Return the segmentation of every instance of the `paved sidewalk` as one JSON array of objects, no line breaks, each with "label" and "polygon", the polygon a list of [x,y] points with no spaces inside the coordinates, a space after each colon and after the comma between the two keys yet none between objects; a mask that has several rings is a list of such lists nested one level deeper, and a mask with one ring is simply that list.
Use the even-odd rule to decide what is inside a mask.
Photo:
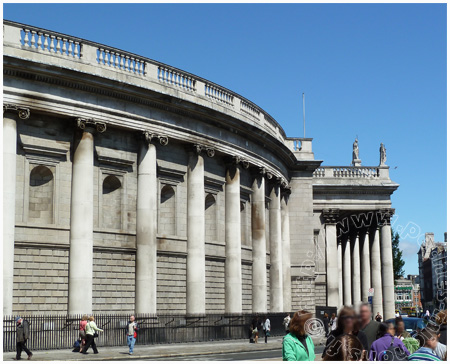
[{"label": "paved sidewalk", "polygon": [[[140,346],[136,345],[134,349],[134,354],[130,356],[126,345],[119,347],[99,347],[99,354],[93,354],[92,349],[88,349],[88,355],[72,352],[72,349],[54,350],[45,350],[33,351],[33,356],[31,360],[38,361],[51,361],[55,360],[62,361],[87,360],[89,361],[96,360],[138,360],[164,358],[175,358],[178,356],[201,355],[242,352],[248,352],[262,350],[269,350],[280,349],[280,360],[281,354],[282,337],[271,337],[266,345],[264,339],[256,344],[249,343],[248,340],[229,340],[210,342],[182,343],[172,344],[164,344]],[[15,352],[3,353],[3,361],[12,361],[15,356]],[[317,345],[325,340],[320,340],[314,339],[314,343]],[[23,351],[21,359],[26,360],[26,355]]]}]

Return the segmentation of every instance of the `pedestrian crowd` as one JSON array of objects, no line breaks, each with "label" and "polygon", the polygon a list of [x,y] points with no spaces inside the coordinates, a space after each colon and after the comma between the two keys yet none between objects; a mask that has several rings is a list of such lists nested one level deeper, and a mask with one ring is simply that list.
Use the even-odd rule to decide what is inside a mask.
[{"label": "pedestrian crowd", "polygon": [[[426,326],[411,334],[406,331],[404,321],[400,315],[393,320],[384,321],[379,312],[373,319],[370,305],[364,303],[359,306],[358,313],[353,307],[345,306],[340,309],[338,315],[331,313],[331,318],[326,312],[322,319],[323,329],[319,331],[326,336],[326,344],[322,354],[323,361],[446,361],[447,357],[446,336],[447,315],[446,310],[440,312],[431,320],[429,316]],[[282,356],[284,361],[314,361],[316,356],[313,337],[318,335],[317,327],[310,324],[315,320],[312,313],[305,310],[301,310],[292,314],[287,313],[280,324],[284,326],[285,334],[282,346]],[[87,354],[88,349],[92,347],[94,354],[99,354],[95,340],[103,330],[96,325],[94,316],[83,315],[79,323],[79,338],[76,343],[74,351]],[[31,359],[33,355],[26,345],[30,335],[30,324],[26,319],[16,317],[16,355],[15,360],[20,360],[23,350],[27,355],[27,360]],[[264,334],[264,342],[267,343],[272,331],[270,318],[266,316],[262,318],[255,316],[252,321],[249,328],[249,342],[257,344],[260,334]],[[132,314],[125,328],[126,341],[129,349],[129,355],[133,354],[139,327],[138,323]]]},{"label": "pedestrian crowd", "polygon": [[[446,310],[437,314],[434,321],[430,320],[424,328],[418,328],[416,332],[411,335],[405,330],[405,323],[400,315],[393,320],[384,321],[379,311],[373,320],[370,304],[361,304],[357,313],[353,307],[345,306],[341,308],[337,317],[333,312],[330,319],[328,313],[324,314],[322,322],[325,335],[327,339],[322,355],[322,360],[329,361],[446,361],[447,357],[446,336]],[[288,326],[289,332],[283,339],[282,355],[284,361],[309,361],[315,359],[314,346],[311,335],[317,335],[317,332],[308,332],[307,322],[314,316],[310,312],[303,310],[295,313]]]}]

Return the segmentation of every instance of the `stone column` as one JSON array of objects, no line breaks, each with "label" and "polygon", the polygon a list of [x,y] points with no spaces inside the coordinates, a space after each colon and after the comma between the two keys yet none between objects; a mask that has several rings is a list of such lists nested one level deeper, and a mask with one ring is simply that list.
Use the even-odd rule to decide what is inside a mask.
[{"label": "stone column", "polygon": [[204,160],[202,154],[205,149],[209,157],[214,156],[214,150],[200,145],[194,145],[194,151],[189,152],[189,158],[187,170],[187,251],[186,274],[186,312],[188,315],[205,314],[205,202],[204,179]]},{"label": "stone column", "polygon": [[3,125],[3,315],[12,315],[13,297],[14,256],[15,232],[15,202],[16,180],[17,128],[17,119],[28,119],[30,115],[30,110],[26,108],[22,108],[15,105],[5,104],[3,107],[4,112]]},{"label": "stone column", "polygon": [[240,167],[238,166],[239,158],[233,158],[233,163],[227,168],[225,182],[225,256],[225,313],[242,313],[242,277],[241,254],[241,235],[240,202]]},{"label": "stone column", "polygon": [[135,279],[136,283],[135,304],[135,310],[137,314],[154,314],[157,310],[156,297],[157,299],[157,213],[158,199],[157,166],[156,148],[151,139],[158,138],[161,145],[167,145],[168,141],[167,137],[158,136],[147,131],[145,131],[139,147],[137,178],[137,199],[136,203],[137,207],[136,224],[136,268]]},{"label": "stone column", "polygon": [[359,236],[361,244],[361,285],[362,301],[366,303],[368,302],[368,291],[371,287],[371,273],[370,250],[370,242],[369,238],[370,238],[368,230],[361,232]]},{"label": "stone column", "polygon": [[92,313],[93,265],[93,193],[94,181],[93,177],[94,169],[94,131],[103,132],[107,129],[105,124],[86,119],[78,118],[77,125],[82,131],[81,138],[74,152],[72,168],[71,212],[70,229],[69,270],[69,286],[68,313],[73,314]]},{"label": "stone column", "polygon": [[252,241],[252,312],[267,312],[267,295],[266,254],[266,243],[265,228],[266,224],[265,213],[265,184],[264,169],[260,169],[258,174],[255,175],[253,180],[251,202],[251,219]]},{"label": "stone column", "polygon": [[282,244],[282,264],[283,286],[283,311],[288,312],[292,311],[291,298],[291,270],[290,237],[289,214],[289,208],[288,204],[290,189],[284,188],[281,194],[281,222]]},{"label": "stone column", "polygon": [[336,222],[339,214],[339,210],[327,210],[329,209],[323,211],[322,215],[324,220],[325,226],[326,250],[326,263],[327,267],[326,271],[327,289],[327,305],[330,306],[339,308],[341,305],[340,291],[338,258],[337,254],[338,246],[337,248],[336,227]]},{"label": "stone column", "polygon": [[351,250],[350,241],[347,236],[344,240],[343,247],[344,251],[343,258],[343,268],[344,290],[344,305],[349,306],[352,304],[352,285],[351,262]]},{"label": "stone column", "polygon": [[339,300],[338,309],[342,306],[344,302],[343,295],[343,261],[342,257],[343,253],[342,248],[342,240],[338,239],[337,253],[338,269],[338,285],[339,291],[338,289],[339,295]]},{"label": "stone column", "polygon": [[359,237],[358,233],[352,237],[351,241],[352,241],[352,256],[351,260],[352,264],[352,304],[355,305],[361,302],[361,287],[360,264],[360,246]]},{"label": "stone column", "polygon": [[380,229],[381,235],[381,260],[382,264],[381,268],[382,274],[383,300],[383,318],[386,319],[395,317],[395,308],[394,285],[393,262],[392,241],[390,219],[394,212],[393,208],[378,214],[383,216],[382,225]]},{"label": "stone column", "polygon": [[374,288],[373,305],[373,311],[374,317],[379,311],[384,319],[383,313],[382,300],[383,302],[382,284],[381,269],[380,250],[379,233],[379,229],[375,228],[372,232],[371,253],[371,273],[372,287]]},{"label": "stone column", "polygon": [[280,194],[280,186],[277,180],[271,188],[269,209],[270,227],[270,261],[271,265],[270,270],[270,294],[271,312],[283,312],[283,290],[282,265],[281,227]]}]

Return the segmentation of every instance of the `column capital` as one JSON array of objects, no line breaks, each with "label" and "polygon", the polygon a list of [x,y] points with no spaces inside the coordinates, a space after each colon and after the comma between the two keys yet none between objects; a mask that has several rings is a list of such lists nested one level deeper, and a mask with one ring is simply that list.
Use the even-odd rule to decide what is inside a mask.
[{"label": "column capital", "polygon": [[324,219],[326,224],[336,224],[336,223],[338,219],[340,210],[338,209],[325,209],[322,211],[322,215]]},{"label": "column capital", "polygon": [[28,119],[30,116],[30,110],[29,108],[21,107],[17,105],[13,104],[4,104],[3,107],[4,114],[5,113],[9,111],[10,112],[17,112],[20,119]]},{"label": "column capital", "polygon": [[76,118],[77,126],[79,129],[84,130],[87,128],[92,128],[97,130],[97,132],[101,133],[105,132],[107,128],[106,123],[96,121],[92,120],[94,119],[78,117],[80,118]]},{"label": "column capital", "polygon": [[226,156],[225,159],[225,163],[228,167],[235,166],[241,166],[245,169],[248,169],[250,166],[250,162],[242,157],[240,156],[234,155],[232,156]]},{"label": "column capital", "polygon": [[142,133],[143,138],[145,142],[147,145],[152,143],[152,140],[157,139],[159,140],[159,142],[162,146],[166,146],[167,145],[169,141],[168,136],[157,134],[152,132],[148,130],[144,130]]},{"label": "column capital", "polygon": [[207,156],[211,158],[212,156],[213,158],[215,154],[215,150],[213,147],[204,145],[202,144],[197,143],[193,145],[194,152],[199,155],[203,152],[206,152]]},{"label": "column capital", "polygon": [[376,212],[376,217],[377,225],[379,226],[390,225],[391,219],[391,218],[395,213],[395,209],[391,208],[386,208],[388,209],[381,209],[377,211]]},{"label": "column capital", "polygon": [[[287,181],[282,181],[281,188],[281,192],[282,196],[289,196],[292,192],[291,185],[290,187],[287,183]],[[284,184],[282,183],[285,182]]]}]

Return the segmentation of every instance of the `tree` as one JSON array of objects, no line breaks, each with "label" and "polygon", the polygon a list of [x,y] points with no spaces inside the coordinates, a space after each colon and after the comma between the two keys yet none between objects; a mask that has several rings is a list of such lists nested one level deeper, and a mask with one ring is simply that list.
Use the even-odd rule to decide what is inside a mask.
[{"label": "tree", "polygon": [[398,233],[399,232],[393,232],[391,228],[392,238],[393,263],[394,279],[396,280],[403,277],[404,273],[403,267],[405,263],[405,262],[402,258],[402,252],[399,248],[400,237]]}]

